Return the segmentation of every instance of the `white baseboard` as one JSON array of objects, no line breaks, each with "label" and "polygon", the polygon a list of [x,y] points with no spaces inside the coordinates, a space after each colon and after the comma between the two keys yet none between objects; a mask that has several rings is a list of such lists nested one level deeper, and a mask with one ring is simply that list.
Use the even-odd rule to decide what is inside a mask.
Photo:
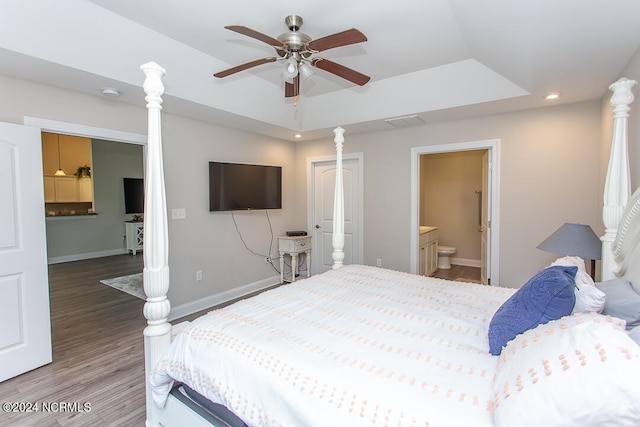
[{"label": "white baseboard", "polygon": [[458,258],[453,258],[453,256],[450,260],[451,264],[463,266],[475,267],[479,268],[482,266],[481,261],[482,260],[477,260]]},{"label": "white baseboard", "polygon": [[48,264],[54,264],[87,259],[97,258],[118,255],[127,253],[126,249],[112,249],[114,250],[76,254],[64,256],[48,258]]},{"label": "white baseboard", "polygon": [[270,287],[280,283],[280,276],[273,276],[273,277],[265,279],[219,293],[194,301],[176,306],[171,308],[168,318],[170,322],[174,320],[209,308],[244,296]]}]

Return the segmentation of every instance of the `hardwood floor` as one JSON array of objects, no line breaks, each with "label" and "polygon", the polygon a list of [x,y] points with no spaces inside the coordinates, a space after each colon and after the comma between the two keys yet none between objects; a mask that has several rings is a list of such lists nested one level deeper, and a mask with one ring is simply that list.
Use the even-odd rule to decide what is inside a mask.
[{"label": "hardwood floor", "polygon": [[480,275],[480,268],[456,265],[452,264],[451,269],[439,269],[435,271],[432,275],[434,277],[451,280],[466,281],[477,283],[480,283],[481,276]]},{"label": "hardwood floor", "polygon": [[35,413],[0,413],[0,426],[143,426],[145,416],[143,336],[145,321],[142,311],[144,301],[100,283],[104,279],[142,272],[143,256],[119,255],[108,257],[50,265],[49,269],[53,359],[53,363],[0,383],[0,402],[58,403],[89,404],[91,410],[47,412],[40,411]]}]

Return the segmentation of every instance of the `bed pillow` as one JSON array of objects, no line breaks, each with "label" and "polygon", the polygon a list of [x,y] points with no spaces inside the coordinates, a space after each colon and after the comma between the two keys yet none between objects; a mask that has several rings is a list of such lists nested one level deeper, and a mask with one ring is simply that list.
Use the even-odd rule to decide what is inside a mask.
[{"label": "bed pillow", "polygon": [[640,348],[624,332],[624,323],[620,320],[592,312],[575,314],[537,327],[522,334],[508,344],[498,360],[494,386],[494,400],[491,405],[496,427],[624,426],[640,426],[640,388],[637,383],[640,376]]},{"label": "bed pillow", "polygon": [[574,313],[581,312],[589,312],[593,311],[601,313],[604,308],[606,296],[602,291],[597,288],[591,276],[586,272],[584,260],[578,257],[567,256],[559,258],[552,263],[551,266],[562,265],[579,267],[575,279],[575,288],[576,302],[572,312]]},{"label": "bed pillow", "polygon": [[629,331],[629,335],[640,347],[640,326],[637,326],[635,327]]},{"label": "bed pillow", "polygon": [[633,288],[629,281],[622,279],[613,279],[607,281],[596,283],[596,287],[606,294],[605,306],[602,313],[608,315],[620,318],[626,321],[628,330],[640,325],[640,295]]},{"label": "bed pillow", "polygon": [[494,355],[499,355],[505,345],[519,334],[542,323],[557,319],[570,314],[575,304],[574,284],[577,267],[573,266],[555,266],[544,269],[535,275],[505,302],[498,309],[491,320],[488,333],[490,353]]}]

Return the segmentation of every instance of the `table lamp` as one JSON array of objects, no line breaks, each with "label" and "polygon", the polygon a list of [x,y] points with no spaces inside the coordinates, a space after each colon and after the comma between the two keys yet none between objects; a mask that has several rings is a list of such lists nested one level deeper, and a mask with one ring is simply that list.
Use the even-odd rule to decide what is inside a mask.
[{"label": "table lamp", "polygon": [[579,224],[565,223],[537,246],[538,249],[562,256],[576,256],[585,259],[591,259],[591,277],[595,279],[595,260],[600,260],[601,256],[602,246],[601,242],[590,226],[583,224]]}]

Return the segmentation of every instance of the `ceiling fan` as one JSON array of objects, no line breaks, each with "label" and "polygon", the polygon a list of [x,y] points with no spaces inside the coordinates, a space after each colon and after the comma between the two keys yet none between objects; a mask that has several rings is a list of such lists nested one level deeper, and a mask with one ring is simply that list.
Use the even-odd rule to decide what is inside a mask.
[{"label": "ceiling fan", "polygon": [[285,17],[285,23],[290,31],[274,38],[244,26],[236,25],[225,26],[224,28],[253,38],[268,44],[274,48],[278,57],[268,57],[256,60],[215,73],[215,77],[222,78],[253,67],[268,63],[279,61],[284,62],[283,73],[285,80],[285,97],[297,97],[300,89],[300,78],[304,79],[313,72],[313,67],[321,69],[358,85],[363,86],[369,81],[370,77],[332,61],[319,57],[311,57],[315,54],[329,49],[367,41],[366,35],[356,29],[351,29],[317,39],[313,39],[300,31],[303,21],[302,17],[295,15]]}]

